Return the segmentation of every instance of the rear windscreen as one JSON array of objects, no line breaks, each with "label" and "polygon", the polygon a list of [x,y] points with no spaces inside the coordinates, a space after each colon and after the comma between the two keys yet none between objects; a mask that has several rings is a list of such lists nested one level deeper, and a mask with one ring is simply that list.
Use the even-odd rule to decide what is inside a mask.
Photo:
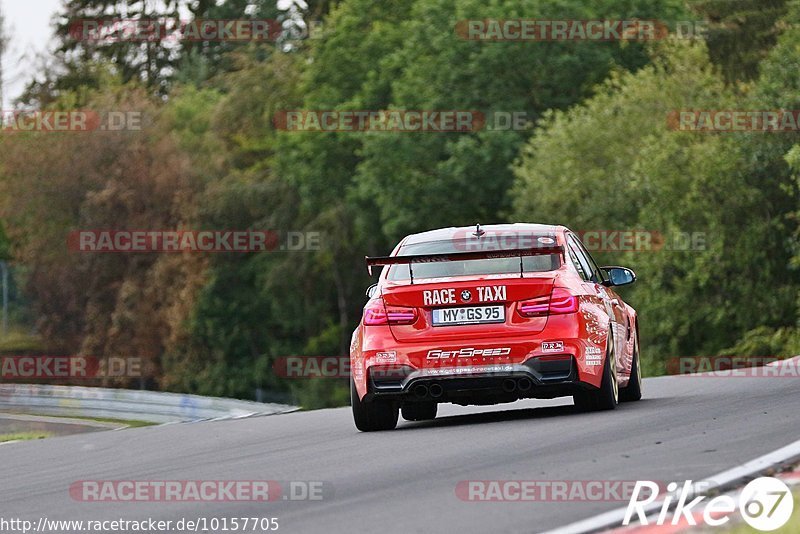
[{"label": "rear windscreen", "polygon": [[[414,279],[432,278],[520,273],[520,257],[423,263],[416,263],[412,266]],[[401,256],[466,252],[510,250],[517,248],[536,248],[531,246],[525,247],[518,246],[521,241],[509,240],[505,243],[478,243],[474,238],[457,240],[435,241],[403,245],[399,250],[397,255]],[[560,268],[560,254],[522,257],[522,271],[526,273],[551,271]],[[409,265],[395,265],[390,267],[388,280],[410,280]],[[555,236],[527,236],[525,241],[543,246],[552,246],[555,242]]]}]

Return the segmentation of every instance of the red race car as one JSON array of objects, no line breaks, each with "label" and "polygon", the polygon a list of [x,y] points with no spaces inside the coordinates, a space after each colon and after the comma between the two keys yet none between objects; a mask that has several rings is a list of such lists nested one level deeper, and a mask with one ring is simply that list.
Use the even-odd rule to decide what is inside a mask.
[{"label": "red race car", "polygon": [[579,410],[612,410],[621,401],[633,401],[642,398],[637,315],[611,288],[634,283],[636,274],[624,267],[599,267],[577,237],[567,227],[531,224],[510,224],[442,229],[406,236],[388,257],[366,257],[367,267],[383,266],[378,283],[370,287],[361,322],[353,334],[351,345],[351,404],[356,427],[363,431],[394,429],[400,412],[407,421],[435,419],[438,403],[447,402],[463,405],[481,405],[511,402],[523,398],[552,398],[572,395]]}]

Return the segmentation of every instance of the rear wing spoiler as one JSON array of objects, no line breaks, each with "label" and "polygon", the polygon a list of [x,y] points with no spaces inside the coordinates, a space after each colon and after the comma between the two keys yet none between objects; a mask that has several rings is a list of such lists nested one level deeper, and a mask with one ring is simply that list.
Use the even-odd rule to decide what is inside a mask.
[{"label": "rear wing spoiler", "polygon": [[518,257],[520,266],[520,278],[523,274],[523,258],[527,257],[556,254],[563,255],[564,251],[564,246],[550,246],[546,247],[539,247],[519,249],[456,252],[452,253],[428,254],[401,256],[365,257],[368,273],[372,275],[374,266],[399,265],[409,265],[410,281],[414,282],[412,265],[418,263],[427,263],[505,258]]}]

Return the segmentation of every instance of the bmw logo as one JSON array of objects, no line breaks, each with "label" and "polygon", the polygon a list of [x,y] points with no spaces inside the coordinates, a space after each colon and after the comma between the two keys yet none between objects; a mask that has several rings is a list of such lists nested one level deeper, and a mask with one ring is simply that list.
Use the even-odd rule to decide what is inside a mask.
[{"label": "bmw logo", "polygon": [[468,290],[463,290],[461,293],[461,298],[463,301],[467,301],[471,300],[472,296],[471,292]]}]

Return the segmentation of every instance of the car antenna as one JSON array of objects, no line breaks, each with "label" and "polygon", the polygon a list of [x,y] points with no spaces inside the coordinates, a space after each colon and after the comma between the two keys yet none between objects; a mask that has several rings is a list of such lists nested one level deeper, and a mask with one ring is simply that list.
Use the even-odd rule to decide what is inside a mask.
[{"label": "car antenna", "polygon": [[477,223],[476,226],[476,230],[473,235],[474,235],[477,237],[482,237],[486,233],[485,231],[481,229],[481,227],[480,223]]}]

